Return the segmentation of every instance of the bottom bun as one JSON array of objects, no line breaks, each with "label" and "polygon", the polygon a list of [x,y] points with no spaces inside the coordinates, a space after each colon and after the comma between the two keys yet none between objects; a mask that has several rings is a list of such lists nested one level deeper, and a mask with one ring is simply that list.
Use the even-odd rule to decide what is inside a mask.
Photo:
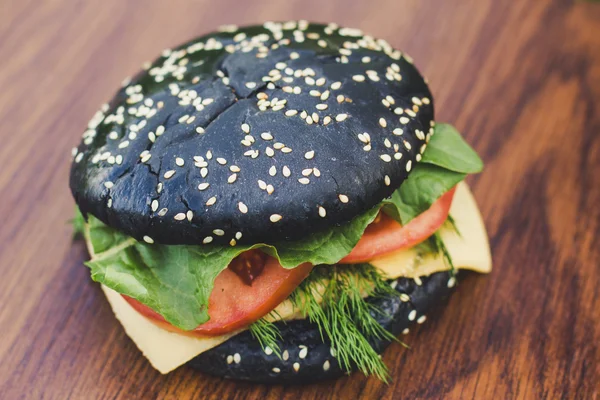
[{"label": "bottom bun", "polygon": [[[281,333],[282,339],[278,342],[283,355],[281,359],[270,351],[265,352],[249,331],[245,331],[231,338],[222,344],[203,353],[188,362],[190,366],[211,375],[232,379],[263,383],[295,384],[315,382],[339,377],[346,374],[332,354],[328,338],[322,339],[317,325],[305,319],[275,323]],[[396,280],[396,291],[410,296],[410,302],[402,302],[399,296],[370,297],[366,300],[384,312],[372,314],[379,324],[396,336],[415,323],[424,321],[426,314],[436,306],[444,303],[453,290],[454,281],[449,272],[438,272],[421,279],[420,286],[411,278],[400,278]],[[388,340],[370,339],[372,347],[381,354],[390,343]]]}]

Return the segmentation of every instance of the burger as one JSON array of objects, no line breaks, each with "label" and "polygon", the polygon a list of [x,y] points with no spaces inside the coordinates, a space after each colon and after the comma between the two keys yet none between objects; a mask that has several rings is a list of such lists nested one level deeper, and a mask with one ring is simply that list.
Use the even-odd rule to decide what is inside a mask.
[{"label": "burger", "polygon": [[125,331],[158,372],[167,373],[185,364],[216,376],[258,382],[297,383],[334,378],[354,370],[386,380],[391,378],[380,354],[414,325],[423,323],[432,309],[443,304],[456,286],[459,269],[489,272],[491,263],[486,233],[476,204],[464,180],[467,175],[482,171],[482,161],[451,125],[435,122],[433,99],[425,79],[417,71],[411,58],[385,42],[354,29],[297,21],[243,27],[228,26],[172,49],[167,49],[133,78],[126,79],[114,97],[93,116],[73,154],[69,185],[77,206],[76,229],[83,236],[90,254],[88,265],[93,281],[98,282]]}]

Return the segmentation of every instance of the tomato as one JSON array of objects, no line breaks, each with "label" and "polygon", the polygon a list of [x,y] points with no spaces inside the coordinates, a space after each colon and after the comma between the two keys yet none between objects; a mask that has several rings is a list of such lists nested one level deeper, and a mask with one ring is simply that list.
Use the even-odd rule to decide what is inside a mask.
[{"label": "tomato", "polygon": [[[281,266],[276,258],[259,255],[257,249],[244,253],[232,263],[233,268],[227,268],[218,275],[209,298],[208,312],[210,320],[198,326],[194,331],[186,332],[199,336],[215,336],[229,333],[247,326],[264,316],[275,308],[288,297],[291,293],[306,277],[312,269],[312,265],[306,263],[292,269],[287,269]],[[180,333],[184,332],[166,322],[162,316],[147,306],[127,296],[123,296],[137,311],[165,329]],[[262,260],[264,266],[250,266],[253,260],[256,264],[256,260]],[[240,265],[248,270],[240,276]]]},{"label": "tomato", "polygon": [[455,187],[442,196],[426,211],[419,215],[404,226],[394,220],[383,213],[379,214],[375,222],[368,226],[360,240],[350,254],[343,258],[339,263],[349,263],[347,264],[366,262],[380,255],[394,251],[415,246],[431,236],[444,222],[447,218],[454,194]]}]

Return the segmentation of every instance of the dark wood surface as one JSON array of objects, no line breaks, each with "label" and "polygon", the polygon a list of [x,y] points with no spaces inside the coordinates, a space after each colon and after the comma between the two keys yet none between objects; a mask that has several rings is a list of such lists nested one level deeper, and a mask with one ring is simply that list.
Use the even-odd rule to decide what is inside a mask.
[{"label": "dark wood surface", "polygon": [[[136,1],[0,0],[0,399],[195,398],[363,398],[592,399],[600,397],[600,61],[600,4],[566,1],[422,0],[400,1]],[[494,271],[490,276],[468,275],[443,312],[436,313],[405,339],[412,347],[411,351],[394,344],[383,356],[395,376],[390,386],[357,374],[334,382],[298,387],[285,387],[242,384],[204,376],[184,367],[165,377],[154,371],[125,335],[82,262],[87,257],[82,243],[72,243],[69,220],[74,206],[67,185],[70,148],[77,143],[88,120],[124,78],[162,49],[213,29],[219,24],[303,18],[358,27],[408,52],[428,78],[436,99],[437,119],[456,124],[488,164],[484,173],[469,179],[485,219],[493,251]]]}]

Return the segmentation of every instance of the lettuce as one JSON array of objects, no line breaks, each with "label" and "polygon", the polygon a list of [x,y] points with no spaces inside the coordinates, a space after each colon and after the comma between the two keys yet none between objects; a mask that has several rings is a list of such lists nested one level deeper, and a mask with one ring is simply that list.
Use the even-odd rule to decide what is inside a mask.
[{"label": "lettuce", "polygon": [[286,268],[293,268],[302,263],[321,264],[335,264],[352,250],[369,224],[373,221],[380,209],[404,224],[429,208],[441,195],[463,180],[467,173],[479,172],[483,165],[480,158],[463,140],[455,129],[446,124],[438,124],[421,162],[416,165],[409,177],[393,195],[372,209],[341,226],[335,226],[301,240],[271,244],[238,245],[234,247],[203,245],[162,245],[139,242],[105,225],[91,215],[85,224],[79,211],[74,221],[74,226],[82,226],[92,259],[85,264],[91,269],[92,279],[137,300],[158,312],[171,324],[183,330],[190,330],[210,319],[207,310],[209,297],[216,277],[240,253],[257,247],[274,257]]}]

